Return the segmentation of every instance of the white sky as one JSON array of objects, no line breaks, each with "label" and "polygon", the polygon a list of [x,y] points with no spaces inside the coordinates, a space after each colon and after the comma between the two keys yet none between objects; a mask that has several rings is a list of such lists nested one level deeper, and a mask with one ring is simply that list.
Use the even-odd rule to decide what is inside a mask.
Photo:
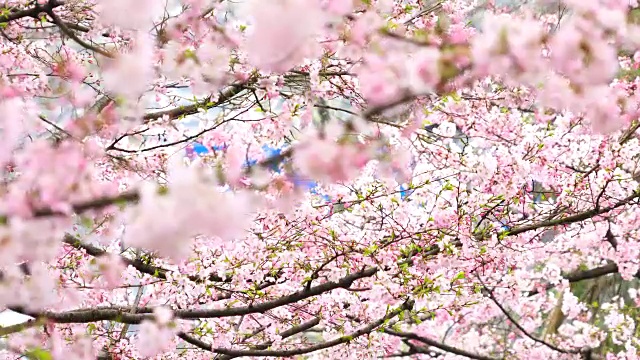
[{"label": "white sky", "polygon": [[0,326],[3,327],[10,326],[22,323],[27,321],[33,318],[10,310],[6,310],[0,313]]}]

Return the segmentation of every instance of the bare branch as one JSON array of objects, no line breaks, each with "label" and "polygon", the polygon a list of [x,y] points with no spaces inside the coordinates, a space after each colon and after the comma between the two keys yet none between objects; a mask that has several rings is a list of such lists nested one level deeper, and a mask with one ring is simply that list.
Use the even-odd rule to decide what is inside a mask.
[{"label": "bare branch", "polygon": [[109,58],[114,58],[114,55],[98,47],[92,45],[79,38],[72,30],[68,28],[66,24],[56,15],[52,9],[48,9],[46,12],[52,19],[54,23],[58,26],[63,33],[70,38],[83,47],[87,49],[95,52]]}]

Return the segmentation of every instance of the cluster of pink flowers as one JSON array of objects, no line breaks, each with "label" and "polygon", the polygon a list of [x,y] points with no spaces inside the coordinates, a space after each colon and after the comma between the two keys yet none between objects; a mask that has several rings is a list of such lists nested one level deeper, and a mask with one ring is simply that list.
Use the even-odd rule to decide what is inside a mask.
[{"label": "cluster of pink flowers", "polygon": [[[0,306],[31,319],[16,325],[4,325],[0,314],[1,359],[208,359],[257,358],[370,359],[393,356],[404,358],[547,359],[636,359],[640,348],[637,333],[640,278],[639,186],[640,120],[640,32],[638,3],[625,0],[585,0],[539,1],[543,14],[532,7],[506,8],[488,0],[481,9],[470,0],[248,0],[239,5],[229,1],[180,0],[8,1],[0,17]],[[468,21],[482,10],[477,29]]]}]

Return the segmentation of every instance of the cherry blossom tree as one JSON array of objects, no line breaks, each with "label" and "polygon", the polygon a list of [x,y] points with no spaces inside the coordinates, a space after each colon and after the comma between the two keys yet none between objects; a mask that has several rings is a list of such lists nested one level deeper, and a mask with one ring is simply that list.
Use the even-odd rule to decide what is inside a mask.
[{"label": "cherry blossom tree", "polygon": [[2,359],[319,359],[637,359],[640,352],[640,169],[640,92],[640,11],[635,0],[490,1],[430,0],[7,0],[0,5],[0,161],[3,169],[0,203],[0,306],[29,320],[0,328]]}]

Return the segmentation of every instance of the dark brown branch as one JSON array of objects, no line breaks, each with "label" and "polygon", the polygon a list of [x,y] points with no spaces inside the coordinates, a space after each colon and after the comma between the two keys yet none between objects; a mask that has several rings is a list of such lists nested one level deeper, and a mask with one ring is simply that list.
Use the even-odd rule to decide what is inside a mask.
[{"label": "dark brown branch", "polygon": [[177,336],[186,342],[199,348],[203,350],[210,351],[212,351],[212,345],[208,343],[189,335],[183,332],[179,332]]},{"label": "dark brown branch", "polygon": [[425,346],[420,346],[410,343],[408,339],[403,339],[403,343],[410,349],[392,354],[384,356],[380,358],[392,358],[405,357],[420,354],[425,354],[429,355],[433,358],[439,358],[445,356],[445,353],[434,349],[435,348],[429,348]]},{"label": "dark brown branch", "polygon": [[506,201],[502,200],[501,200],[489,209],[483,214],[478,222],[474,228],[473,232],[476,233],[477,231],[485,220],[500,206]]},{"label": "dark brown branch", "polygon": [[631,126],[621,137],[619,141],[620,144],[624,144],[630,140],[633,136],[640,126],[640,121],[636,120],[634,121],[633,121]]},{"label": "dark brown branch", "polygon": [[316,108],[319,108],[337,111],[346,113],[352,115],[358,115],[357,113],[351,110],[327,105],[318,104],[314,104],[315,109]]},{"label": "dark brown branch", "polygon": [[190,105],[173,108],[168,110],[164,110],[146,114],[144,115],[143,119],[147,122],[161,118],[166,116],[170,119],[175,119],[184,116],[195,114],[203,110],[208,110],[217,107],[238,95],[249,85],[253,83],[257,80],[257,76],[253,76],[245,82],[231,85],[219,93],[218,98],[214,101],[212,101],[212,97],[210,96],[202,100]]},{"label": "dark brown branch", "polygon": [[414,304],[412,300],[408,300],[399,307],[378,320],[371,323],[347,335],[335,339],[311,346],[288,350],[236,350],[232,349],[216,348],[212,350],[213,352],[234,357],[250,356],[271,357],[290,357],[309,353],[333,347],[350,342],[359,337],[370,333],[382,325],[387,321],[395,317],[406,310],[411,310]]},{"label": "dark brown branch", "polygon": [[476,275],[484,290],[484,292],[489,298],[500,310],[515,327],[527,337],[533,341],[537,343],[541,344],[555,351],[560,353],[571,354],[582,354],[589,349],[579,349],[569,350],[560,348],[550,343],[531,334],[518,323],[508,310],[504,308],[494,295],[492,290],[487,287],[482,281],[478,275]]},{"label": "dark brown branch", "polygon": [[[437,348],[446,352],[457,355],[462,356],[473,359],[480,360],[497,360],[497,359],[473,353],[460,349],[441,343],[432,340],[418,335],[414,333],[405,332],[399,331],[395,331],[386,327],[383,332],[387,334],[412,340],[418,341],[432,347]],[[415,347],[413,344],[407,343],[407,345],[415,349],[420,350],[420,347]],[[422,349],[422,351],[417,351],[421,353],[428,349]]]},{"label": "dark brown branch", "polygon": [[[208,110],[219,106],[238,95],[244,90],[246,86],[256,81],[257,77],[254,76],[244,83],[230,85],[220,93],[216,101],[212,101],[212,96],[210,96],[193,104],[186,106],[182,106],[166,110],[149,113],[143,116],[144,123],[159,119],[166,116],[170,120],[189,115],[195,114],[203,110]],[[115,150],[126,152],[139,152],[122,149],[116,147],[117,143],[127,135],[122,135],[106,148],[106,151]],[[166,143],[149,149],[143,150],[146,151],[168,146]],[[171,145],[175,145],[189,140],[184,139],[179,142],[172,143]],[[202,135],[204,132],[196,136]]]},{"label": "dark brown branch", "polygon": [[27,17],[38,19],[39,14],[48,12],[58,7],[65,5],[65,2],[60,0],[53,0],[48,2],[44,5],[37,5],[32,8],[24,10],[17,10],[11,9],[8,15],[0,15],[0,23],[6,23],[17,20]]},{"label": "dark brown branch", "polygon": [[[562,277],[571,283],[573,283],[585,280],[597,278],[611,274],[619,273],[618,265],[613,262],[596,268],[585,270],[580,270],[572,272],[568,274],[562,275]],[[531,296],[541,293],[537,290],[531,290],[526,296]],[[544,287],[544,290],[549,290],[555,286],[551,284],[549,284]],[[640,280],[640,271],[633,275]]]},{"label": "dark brown branch", "polygon": [[304,288],[308,290],[311,286],[313,281],[317,279],[321,271],[328,265],[339,257],[344,255],[344,253],[338,253],[325,261],[317,268],[311,274],[308,279],[309,279]]},{"label": "dark brown branch", "polygon": [[[273,300],[251,305],[221,309],[196,309],[174,310],[174,316],[179,319],[196,319],[230,317],[259,313],[263,313],[276,308],[287,305],[340,288],[347,289],[357,280],[373,276],[379,269],[371,267],[346,276],[338,281],[325,283],[313,287],[308,290],[299,291]],[[81,309],[58,313],[52,312],[33,313],[20,308],[11,308],[11,310],[30,316],[38,318],[44,318],[57,323],[84,323],[100,321],[113,321],[130,324],[137,324],[146,319],[152,319],[153,307],[138,307],[135,314],[129,313],[130,308],[120,307],[105,307],[98,308]]]},{"label": "dark brown branch", "polygon": [[320,323],[320,318],[314,318],[314,319],[293,327],[280,333],[279,335],[284,339],[303,332],[308,330],[316,326]]},{"label": "dark brown branch", "polygon": [[613,249],[617,249],[618,244],[616,239],[610,228],[609,228],[606,233],[605,236],[605,240],[611,245]]},{"label": "dark brown branch", "polygon": [[[355,74],[351,72],[347,71],[321,71],[317,74],[320,76],[325,77],[339,76],[337,77],[344,76],[355,76]],[[309,72],[297,70],[291,70],[288,72],[298,75],[302,75],[309,76],[310,74]],[[285,75],[285,77],[287,76],[289,75]]]},{"label": "dark brown branch", "polygon": [[[217,99],[213,102],[211,96],[205,98],[193,104],[155,112],[146,114],[144,115],[143,119],[147,122],[167,116],[170,119],[175,119],[184,116],[196,114],[201,110],[208,110],[217,107],[238,95],[248,87],[257,81],[258,77],[255,75],[248,80],[242,83],[230,85],[220,93]],[[353,75],[348,73],[337,72],[335,73],[320,73],[325,76]],[[347,111],[349,110],[336,108],[335,110]],[[291,71],[294,73],[303,73],[301,72]]]},{"label": "dark brown branch", "polygon": [[47,323],[41,319],[31,319],[25,322],[13,325],[8,326],[0,327],[0,336],[4,337],[4,336],[23,331],[27,329],[39,326],[45,325]]},{"label": "dark brown branch", "polygon": [[[128,153],[138,153],[151,151],[172,146],[178,145],[189,142],[198,138],[208,132],[212,131],[216,129],[220,126],[233,120],[234,119],[229,119],[216,124],[193,135],[186,137],[182,139],[167,143],[157,145],[142,149],[137,150],[133,150],[120,148],[116,146],[117,142],[113,143],[106,148],[105,151],[109,151],[113,150]],[[123,138],[119,138],[120,140]]]},{"label": "dark brown branch", "polygon": [[403,96],[399,98],[389,102],[386,104],[374,107],[368,109],[362,113],[362,118],[367,119],[365,120],[370,120],[380,115],[386,111],[397,106],[413,101],[419,97],[418,95],[410,93]]},{"label": "dark brown branch", "polygon": [[[593,210],[560,219],[543,222],[510,230],[506,235],[511,236],[528,231],[550,226],[555,226],[585,220],[592,216],[598,215],[629,203],[632,200],[638,197],[638,193],[635,193],[626,199],[610,207]],[[75,213],[82,213],[88,210],[95,209],[100,209],[115,204],[125,202],[136,202],[140,199],[137,192],[127,192],[115,197],[108,197],[97,199],[74,205],[72,208]],[[617,264],[609,264],[601,267],[584,271],[579,271],[563,276],[571,282],[575,282],[598,277],[618,272]],[[291,155],[292,149],[287,149],[278,156],[264,160],[260,165],[266,167],[279,163]],[[138,262],[131,265],[142,272],[151,275],[156,274],[157,268]],[[59,215],[65,216],[66,214],[50,209],[42,209],[34,212],[34,216],[39,217]],[[529,294],[530,296],[538,293],[538,290],[532,290]],[[209,278],[209,280],[216,281],[224,280],[217,278]],[[70,244],[75,244],[76,240],[69,241]],[[160,271],[161,276],[166,276],[164,272]],[[134,260],[127,259],[127,263]],[[434,251],[439,253],[439,248]],[[640,273],[635,276],[640,277]]]},{"label": "dark brown branch", "polygon": [[[290,328],[278,334],[284,339],[303,332],[308,330],[319,324],[321,318],[314,318],[314,319]],[[207,351],[213,351],[212,346],[209,344],[182,332],[178,334],[179,337],[188,343]],[[271,346],[272,342],[265,342],[265,343],[255,346],[255,350],[264,350]],[[225,355],[215,357],[216,360],[230,360],[235,358],[239,356]]]},{"label": "dark brown branch", "polygon": [[[70,29],[82,32],[87,33],[91,31],[91,29],[85,26],[78,24],[67,22],[65,22],[66,27]],[[106,32],[102,32],[101,36],[110,38],[114,35],[113,34]]]},{"label": "dark brown branch", "polygon": [[123,149],[115,146],[119,141],[123,139],[126,135],[120,137],[105,149],[105,151],[114,150],[127,153],[135,153],[146,152],[159,149],[182,144],[196,139],[208,132],[212,131],[223,125],[233,121],[248,122],[262,121],[260,120],[244,120],[238,119],[238,117],[248,112],[251,108],[249,107],[231,118],[223,120],[208,128],[204,129],[193,135],[185,137],[185,138],[171,142],[157,145],[142,149],[136,150]]},{"label": "dark brown branch", "polygon": [[[587,270],[579,270],[563,275],[563,278],[572,283],[595,278],[620,272],[615,262],[599,267]],[[145,263],[139,259],[131,259],[125,256],[121,256],[124,263],[133,267],[142,273],[150,275],[163,280],[167,280],[167,270],[162,268]],[[107,252],[93,245],[87,244],[68,234],[64,237],[63,242],[77,249],[82,249],[88,254],[95,257],[105,255]],[[231,281],[231,278],[222,278],[214,274],[205,278],[193,275],[187,277],[192,281],[199,283],[203,283],[207,281],[216,282],[223,282],[227,283]],[[538,289],[529,291],[528,296],[532,296],[540,293]],[[553,285],[549,284],[544,287],[545,290],[553,289]],[[640,271],[634,276],[640,279]]]},{"label": "dark brown branch", "polygon": [[[159,267],[148,264],[139,259],[131,259],[125,256],[121,256],[122,261],[126,264],[133,267],[140,272],[166,281],[168,271]],[[81,242],[80,240],[68,234],[64,237],[63,242],[77,249],[82,249],[88,254],[95,257],[101,256],[107,254],[107,252],[95,246]],[[188,277],[190,280],[198,283],[202,283],[207,281],[218,282],[230,282],[232,279],[225,279],[213,274],[205,278],[193,275]]]},{"label": "dark brown branch", "polygon": [[[99,210],[114,205],[139,202],[140,196],[137,190],[129,190],[118,195],[109,197],[109,196],[76,203],[71,205],[71,211],[76,214],[80,214],[90,210]],[[267,168],[280,163],[293,155],[293,148],[288,148],[277,155],[263,160],[252,166],[248,166],[245,170],[246,174],[256,167]],[[32,216],[35,217],[62,216],[68,216],[72,214],[50,208],[41,208],[33,211]],[[6,222],[9,217],[0,215],[0,222]]]},{"label": "dark brown branch", "polygon": [[571,283],[580,281],[600,277],[609,274],[618,273],[618,268],[615,263],[611,263],[597,268],[586,270],[578,271],[562,276]]},{"label": "dark brown branch", "polygon": [[573,215],[551,220],[536,223],[511,229],[505,232],[503,236],[509,236],[516,235],[530,231],[543,228],[570,224],[586,220],[596,216],[601,215],[626,205],[639,198],[640,198],[640,191],[634,191],[634,193],[626,198],[612,205],[605,207],[599,207]]},{"label": "dark brown branch", "polygon": [[48,9],[46,12],[52,19],[55,24],[59,27],[63,34],[64,34],[73,40],[78,44],[87,49],[102,55],[109,58],[114,58],[114,55],[98,47],[92,45],[86,42],[77,36],[72,30],[68,28],[64,21],[63,21],[56,15],[52,9]]},{"label": "dark brown branch", "polygon": [[[72,205],[72,211],[77,214],[83,213],[89,210],[100,210],[106,207],[113,205],[125,203],[130,203],[139,201],[139,195],[137,191],[128,191],[112,197],[104,197],[91,200],[84,202],[80,202]],[[70,215],[63,212],[49,208],[44,208],[33,211],[33,217],[62,216]]]},{"label": "dark brown branch", "polygon": [[109,145],[105,148],[105,152],[113,149],[117,149],[116,145],[123,139],[127,137],[128,136],[133,136],[141,134],[149,130],[148,126],[147,128],[125,133],[119,136]]}]

